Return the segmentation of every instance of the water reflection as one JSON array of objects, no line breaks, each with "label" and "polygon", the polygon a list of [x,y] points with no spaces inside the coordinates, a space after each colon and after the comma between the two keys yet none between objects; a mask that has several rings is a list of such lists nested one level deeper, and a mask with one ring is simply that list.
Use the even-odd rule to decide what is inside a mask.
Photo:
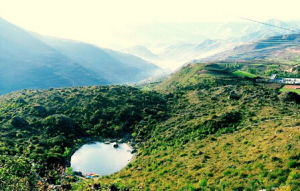
[{"label": "water reflection", "polygon": [[120,170],[126,166],[130,161],[133,155],[131,153],[131,148],[126,143],[118,144],[118,148],[115,148],[113,143],[107,144],[99,142],[96,143],[83,145],[80,149],[75,152],[71,158],[71,166],[74,171],[79,171],[85,174],[95,173],[101,176],[104,175],[108,175],[116,172]]}]

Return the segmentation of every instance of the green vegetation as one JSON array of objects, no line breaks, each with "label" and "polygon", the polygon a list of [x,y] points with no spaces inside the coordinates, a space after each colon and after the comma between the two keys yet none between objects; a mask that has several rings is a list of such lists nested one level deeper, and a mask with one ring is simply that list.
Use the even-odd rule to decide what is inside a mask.
[{"label": "green vegetation", "polygon": [[257,78],[257,76],[248,72],[239,70],[238,70],[234,72],[233,73],[233,74],[239,77],[246,78]]},{"label": "green vegetation", "polygon": [[[49,189],[49,185],[58,184],[64,189],[83,190],[109,189],[134,190],[249,190],[270,189],[278,187],[294,190],[300,187],[300,123],[299,96],[286,92],[280,93],[277,88],[256,83],[253,79],[232,75],[236,71],[248,72],[251,63],[220,63],[218,64],[192,64],[188,65],[163,82],[143,90],[127,86],[101,86],[40,90],[25,90],[0,97],[0,152],[2,157],[0,174],[1,186],[8,190],[24,190],[28,189],[35,190]],[[128,137],[136,142],[138,150],[135,158],[126,168],[115,174],[97,179],[80,180],[72,175],[70,168],[67,168],[71,154],[81,145],[90,141],[116,137],[121,138]],[[20,182],[19,186],[12,184],[13,180]]]},{"label": "green vegetation", "polygon": [[[0,133],[1,137],[0,144],[0,150],[1,156],[9,156],[4,159],[11,159],[10,156],[17,156],[23,158],[32,160],[35,165],[35,169],[40,177],[47,179],[47,183],[52,184],[62,184],[64,181],[59,179],[60,175],[56,169],[68,164],[72,152],[81,145],[92,140],[99,140],[104,137],[114,138],[127,136],[132,133],[136,133],[136,140],[142,141],[142,138],[149,136],[152,124],[164,119],[166,107],[165,97],[154,92],[143,92],[135,88],[122,86],[92,86],[94,87],[57,89],[45,90],[26,90],[6,95],[0,98]],[[22,174],[18,174],[19,178],[23,178]],[[3,169],[9,161],[3,164]],[[9,175],[11,169],[6,169]],[[6,187],[8,183],[3,183]]]},{"label": "green vegetation", "polygon": [[38,177],[34,168],[32,165],[32,161],[31,161],[27,158],[20,157],[14,156],[6,156],[1,155],[0,158],[0,189],[9,191],[14,190],[31,190],[36,188],[36,184],[38,179]]},{"label": "green vegetation", "polygon": [[[148,88],[152,88],[159,91],[172,90],[181,88],[186,89],[191,86],[197,86],[201,85],[205,86],[209,84],[215,84],[221,85],[232,84],[236,84],[236,79],[242,82],[239,84],[247,84],[251,83],[251,80],[255,80],[260,78],[264,79],[268,79],[273,74],[277,74],[278,77],[300,77],[299,69],[298,65],[293,66],[290,64],[275,62],[269,62],[260,60],[258,61],[252,61],[230,62],[223,61],[221,62],[211,64],[190,64],[184,67],[173,75],[173,77],[160,82],[153,83],[145,86]],[[157,85],[153,87],[153,84]]]},{"label": "green vegetation", "polygon": [[280,92],[293,92],[298,94],[299,96],[300,94],[300,90],[299,89],[295,89],[287,88],[284,87],[280,89]]}]

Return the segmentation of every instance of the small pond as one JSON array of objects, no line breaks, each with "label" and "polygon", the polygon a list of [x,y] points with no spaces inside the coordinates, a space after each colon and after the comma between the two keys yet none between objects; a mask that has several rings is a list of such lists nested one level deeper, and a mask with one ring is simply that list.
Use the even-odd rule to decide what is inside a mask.
[{"label": "small pond", "polygon": [[113,143],[108,144],[100,142],[97,142],[92,144],[86,144],[84,145],[72,155],[71,160],[71,166],[73,169],[73,171],[79,171],[84,174],[95,173],[101,176],[105,175],[109,175],[119,171],[123,168],[129,163],[133,156],[131,147],[127,144],[123,143],[117,144],[119,145],[115,148]]}]

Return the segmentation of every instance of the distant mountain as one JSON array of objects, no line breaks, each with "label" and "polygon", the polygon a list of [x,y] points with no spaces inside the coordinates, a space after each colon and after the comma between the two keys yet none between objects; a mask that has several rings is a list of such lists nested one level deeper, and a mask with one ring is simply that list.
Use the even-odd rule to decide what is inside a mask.
[{"label": "distant mountain", "polygon": [[300,59],[300,34],[291,34],[287,35],[282,35],[266,38],[262,40],[255,41],[238,46],[231,50],[226,51],[201,60],[202,61],[208,61],[225,60],[229,61],[238,60],[248,60],[263,59],[275,61],[280,61],[291,62],[296,61]]},{"label": "distant mountain", "polygon": [[137,82],[144,79],[152,76],[159,68],[155,65],[148,62],[138,57],[128,54],[121,53],[116,51],[100,48],[90,44],[68,40],[64,40],[50,37],[38,36],[38,38],[46,44],[57,50],[88,69],[94,71],[97,75],[101,76],[107,80],[112,83],[116,83]]},{"label": "distant mountain", "polygon": [[155,62],[158,63],[162,65],[165,65],[172,64],[172,70],[180,68],[183,64],[190,62],[192,60],[204,58],[224,51],[232,49],[235,45],[240,44],[238,43],[227,40],[214,40],[208,39],[198,43],[177,43],[168,45],[163,48],[158,52],[156,53],[159,57],[161,59]]},{"label": "distant mountain", "polygon": [[115,51],[103,49],[85,43],[81,43],[68,40],[63,40],[39,36],[26,31],[0,18],[0,94],[6,93],[12,91],[22,89],[28,89],[56,87],[76,86],[117,83],[133,82],[137,82],[151,76],[159,67],[152,64],[132,55],[124,54]]},{"label": "distant mountain", "polygon": [[[159,64],[165,67],[173,69],[173,70],[192,60],[204,58],[233,48],[247,42],[255,41],[275,36],[287,34],[291,33],[291,30],[297,31],[300,30],[300,23],[295,21],[287,22],[272,19],[264,22],[264,24],[248,21],[239,22],[217,23],[164,23],[141,26],[139,26],[131,36],[135,36],[135,39],[139,42],[144,41],[145,47],[160,58],[159,60],[155,60],[148,57],[145,59]],[[136,51],[135,54],[142,57],[144,53]],[[291,29],[289,31],[282,28]],[[152,34],[148,34],[150,30]]]},{"label": "distant mountain", "polygon": [[134,55],[137,55],[143,58],[150,60],[158,60],[159,58],[159,56],[155,54],[146,47],[141,45],[139,45],[126,49],[126,52],[128,52]]},{"label": "distant mountain", "polygon": [[78,85],[106,84],[110,83],[106,79],[102,78],[92,71],[88,70],[71,59],[45,44],[27,32],[3,20],[0,20],[0,94],[20,89],[29,88],[41,88],[58,87]]}]

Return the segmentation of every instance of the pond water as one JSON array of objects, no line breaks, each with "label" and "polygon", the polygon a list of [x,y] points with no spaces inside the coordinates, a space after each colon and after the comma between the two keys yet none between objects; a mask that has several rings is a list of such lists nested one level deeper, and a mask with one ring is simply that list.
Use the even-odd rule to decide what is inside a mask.
[{"label": "pond water", "polygon": [[129,163],[133,156],[131,149],[129,145],[124,143],[118,144],[118,148],[115,148],[113,143],[107,144],[98,142],[91,144],[86,144],[84,145],[72,155],[71,160],[71,166],[73,169],[73,171],[79,171],[84,174],[95,173],[101,176],[104,175],[108,175],[117,172],[123,168]]}]

